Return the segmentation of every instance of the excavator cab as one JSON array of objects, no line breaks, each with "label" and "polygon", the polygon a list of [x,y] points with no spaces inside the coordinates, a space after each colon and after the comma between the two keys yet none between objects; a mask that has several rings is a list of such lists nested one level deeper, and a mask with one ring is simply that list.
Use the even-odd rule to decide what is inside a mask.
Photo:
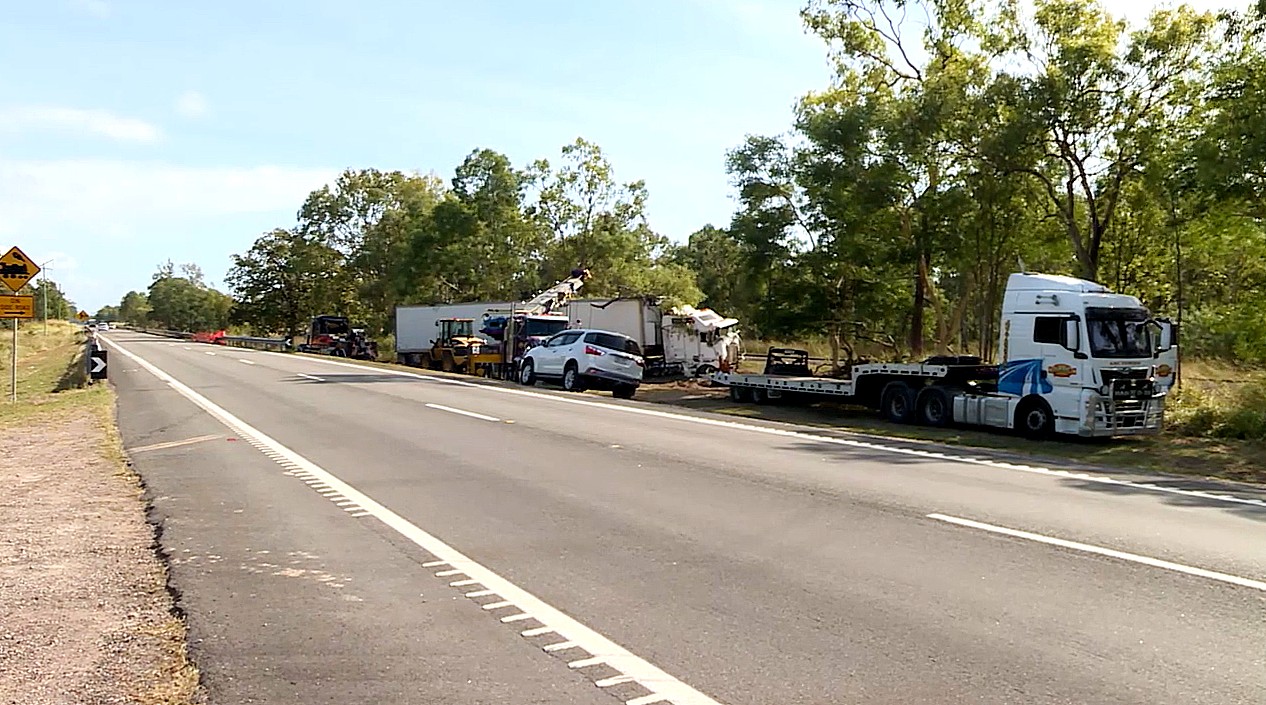
[{"label": "excavator cab", "polygon": [[467,344],[475,337],[473,319],[466,319],[451,318],[447,319],[440,319],[437,323],[440,330],[436,341],[443,344],[452,341],[460,341]]},{"label": "excavator cab", "polygon": [[433,342],[429,358],[429,366],[433,369],[439,369],[449,372],[462,371],[473,374],[486,374],[489,366],[499,361],[499,355],[486,341],[475,334],[473,318],[444,318],[436,321],[437,335]]}]

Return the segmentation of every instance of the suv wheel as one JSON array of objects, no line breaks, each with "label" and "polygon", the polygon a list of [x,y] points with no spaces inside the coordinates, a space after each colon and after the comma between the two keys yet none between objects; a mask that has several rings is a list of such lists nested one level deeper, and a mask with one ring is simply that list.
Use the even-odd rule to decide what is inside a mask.
[{"label": "suv wheel", "polygon": [[583,386],[576,363],[573,361],[568,363],[565,369],[562,382],[564,390],[572,392],[578,392],[583,390]]},{"label": "suv wheel", "polygon": [[531,359],[523,360],[519,376],[520,383],[525,386],[530,386],[534,385],[536,380],[534,372],[534,364]]}]

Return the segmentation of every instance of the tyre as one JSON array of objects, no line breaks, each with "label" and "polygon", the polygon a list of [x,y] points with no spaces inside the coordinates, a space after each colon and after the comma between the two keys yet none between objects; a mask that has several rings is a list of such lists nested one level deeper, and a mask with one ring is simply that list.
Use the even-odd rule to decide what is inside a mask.
[{"label": "tyre", "polygon": [[1047,402],[1039,397],[1031,397],[1022,401],[1017,408],[1015,422],[1016,430],[1025,437],[1031,440],[1045,440],[1053,436],[1055,423],[1053,411]]},{"label": "tyre", "polygon": [[751,390],[745,387],[733,386],[729,386],[729,395],[731,400],[737,403],[747,403],[751,401]]},{"label": "tyre", "polygon": [[702,377],[707,378],[718,371],[716,367],[710,364],[705,364],[700,366],[695,370],[694,375],[697,377]]},{"label": "tyre", "polygon": [[571,392],[576,392],[583,391],[583,383],[580,377],[577,366],[575,362],[568,362],[565,369],[562,381],[562,385],[565,390]]},{"label": "tyre", "polygon": [[523,361],[519,374],[519,380],[522,385],[527,386],[534,386],[536,379],[534,372],[534,364],[532,359]]},{"label": "tyre", "polygon": [[945,390],[939,387],[934,386],[925,388],[918,396],[917,403],[918,421],[924,425],[934,427],[943,427],[949,424],[952,418],[951,397]]},{"label": "tyre", "polygon": [[333,356],[341,358],[346,357],[345,351],[341,348],[335,348],[333,351]]},{"label": "tyre", "polygon": [[907,424],[913,422],[915,418],[915,395],[912,389],[904,382],[891,382],[884,388],[881,398],[881,411],[888,420],[894,423]]},{"label": "tyre", "polygon": [[613,389],[612,394],[615,398],[622,399],[632,399],[636,393],[637,387],[633,385],[618,385]]}]

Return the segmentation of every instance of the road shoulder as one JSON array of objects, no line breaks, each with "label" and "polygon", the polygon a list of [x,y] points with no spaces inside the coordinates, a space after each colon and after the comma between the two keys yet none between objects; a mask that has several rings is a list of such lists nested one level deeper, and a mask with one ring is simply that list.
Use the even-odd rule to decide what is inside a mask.
[{"label": "road shoulder", "polygon": [[0,702],[125,702],[181,704],[199,702],[198,673],[186,657],[184,624],[173,609],[165,567],[154,551],[156,531],[147,521],[142,486],[125,465],[110,407],[113,396],[100,387],[80,397],[84,404],[9,422],[0,431],[0,481],[7,490],[0,498],[0,514],[6,518],[0,553],[0,674]]}]

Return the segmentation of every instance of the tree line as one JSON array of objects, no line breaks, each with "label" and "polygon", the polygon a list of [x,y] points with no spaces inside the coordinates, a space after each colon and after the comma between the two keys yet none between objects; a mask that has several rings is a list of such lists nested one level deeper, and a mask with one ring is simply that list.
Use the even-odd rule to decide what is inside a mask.
[{"label": "tree line", "polygon": [[[599,146],[581,139],[564,147],[557,160],[518,165],[490,148],[474,150],[449,178],[374,169],[346,170],[335,182],[308,195],[293,224],[264,233],[247,252],[234,255],[226,281],[234,297],[229,307],[193,282],[164,285],[203,302],[202,320],[230,321],[260,333],[293,333],[316,313],[342,313],[387,334],[396,304],[521,299],[584,265],[595,274],[587,291],[598,295],[658,294],[679,302],[708,305],[742,320],[749,336],[793,340],[822,336],[843,355],[919,356],[934,350],[995,355],[996,323],[1006,276],[1019,269],[1078,275],[1138,296],[1153,310],[1179,319],[1187,353],[1266,363],[1266,3],[1217,15],[1181,7],[1158,10],[1134,26],[1114,16],[1101,3],[1072,0],[1022,2],[811,0],[800,13],[806,27],[824,42],[834,72],[830,84],[801,98],[786,134],[750,136],[728,154],[725,165],[740,199],[729,224],[705,226],[677,245],[653,230],[646,216],[648,190],[642,181],[620,182]],[[151,285],[149,317],[160,317]]]}]

